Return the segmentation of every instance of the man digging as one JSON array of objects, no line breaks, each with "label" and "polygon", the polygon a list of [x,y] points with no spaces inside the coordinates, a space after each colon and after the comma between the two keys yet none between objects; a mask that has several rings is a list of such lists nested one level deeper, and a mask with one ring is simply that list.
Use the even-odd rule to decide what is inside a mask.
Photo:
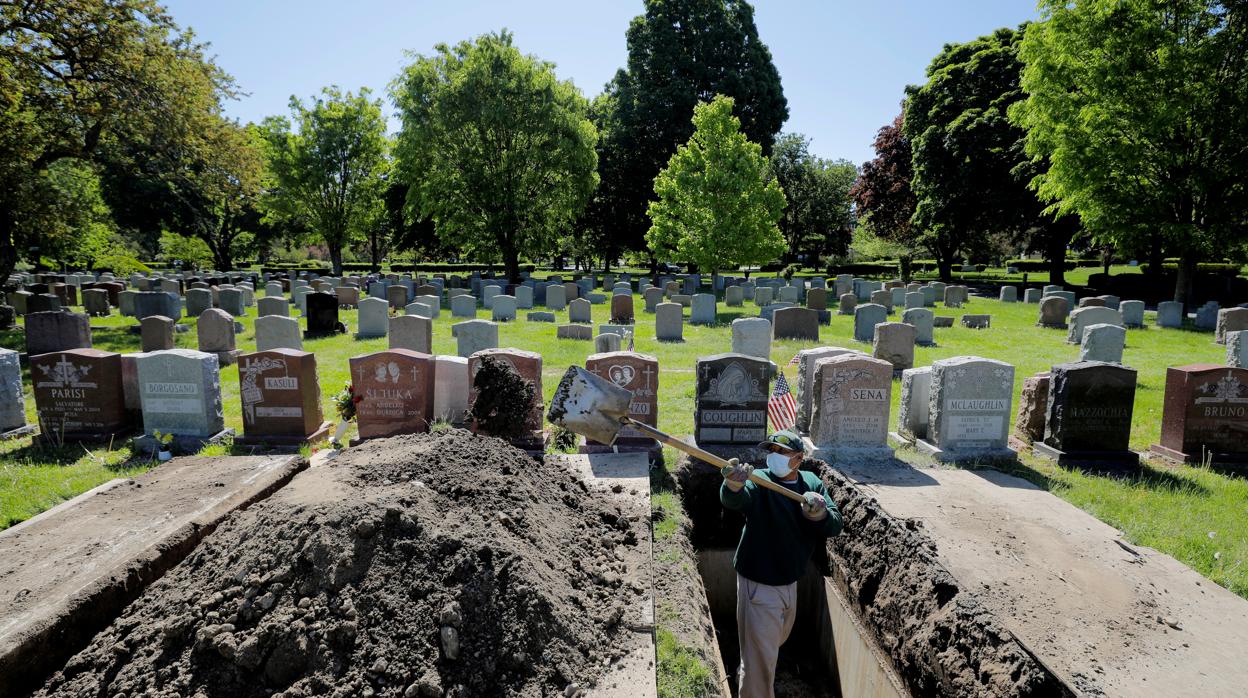
[{"label": "man digging", "polygon": [[812,473],[798,471],[806,452],[800,437],[792,431],[782,430],[771,435],[759,446],[767,451],[766,471],[757,474],[802,496],[806,501],[800,505],[749,481],[753,466],[732,459],[722,471],[725,478],[719,493],[722,506],[745,515],[746,521],[733,561],[737,574],[737,620],[741,661],[738,672],[739,695],[743,698],[772,698],[778,651],[789,635],[796,615],[796,587],[817,545],[827,538],[839,534],[843,526],[842,517],[820,480]]}]

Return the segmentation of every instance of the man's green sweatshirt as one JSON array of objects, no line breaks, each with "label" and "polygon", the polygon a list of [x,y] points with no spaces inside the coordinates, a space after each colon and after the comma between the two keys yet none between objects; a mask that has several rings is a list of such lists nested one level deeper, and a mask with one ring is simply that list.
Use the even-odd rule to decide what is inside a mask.
[{"label": "man's green sweatshirt", "polygon": [[816,545],[821,545],[823,540],[841,533],[843,522],[839,510],[829,497],[823,484],[813,473],[800,471],[796,481],[786,482],[773,477],[764,469],[758,469],[755,474],[779,484],[799,494],[814,490],[823,496],[827,504],[828,516],[820,521],[810,521],[804,516],[798,503],[748,481],[739,492],[733,492],[725,483],[720,486],[720,501],[727,508],[742,513],[747,519],[734,558],[734,568],[744,577],[758,583],[779,586],[797,581],[803,574]]}]

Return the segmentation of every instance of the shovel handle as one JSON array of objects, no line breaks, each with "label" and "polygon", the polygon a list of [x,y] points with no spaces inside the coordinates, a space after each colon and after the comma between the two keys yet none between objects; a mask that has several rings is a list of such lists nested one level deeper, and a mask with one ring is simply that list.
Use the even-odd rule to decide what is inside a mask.
[{"label": "shovel handle", "polygon": [[[674,438],[650,426],[631,418],[624,418],[623,422],[654,438],[664,444],[670,446],[722,469],[730,464],[727,460],[680,440]],[[800,504],[806,503],[802,495],[751,472],[749,480],[757,485],[782,495]]]}]

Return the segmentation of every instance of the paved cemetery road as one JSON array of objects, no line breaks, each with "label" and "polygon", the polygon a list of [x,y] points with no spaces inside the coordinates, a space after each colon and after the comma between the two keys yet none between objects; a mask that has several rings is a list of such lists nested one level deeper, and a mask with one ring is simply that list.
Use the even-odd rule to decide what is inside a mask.
[{"label": "paved cemetery road", "polygon": [[298,456],[250,457],[178,458],[133,479],[113,481],[0,533],[0,644],[0,696],[20,694],[25,682],[38,682],[86,644],[99,629],[110,623],[123,606],[179,561],[232,512],[271,495],[307,465]]},{"label": "paved cemetery road", "polygon": [[918,520],[936,543],[939,560],[969,593],[974,593],[1037,658],[1078,693],[1094,695],[1241,695],[1248,684],[1248,665],[1243,660],[1243,648],[1248,647],[1248,601],[1215,584],[1169,556],[1122,541],[1120,532],[1055,496],[1023,480],[994,471],[930,469],[878,465],[868,468],[840,467],[895,518]]}]

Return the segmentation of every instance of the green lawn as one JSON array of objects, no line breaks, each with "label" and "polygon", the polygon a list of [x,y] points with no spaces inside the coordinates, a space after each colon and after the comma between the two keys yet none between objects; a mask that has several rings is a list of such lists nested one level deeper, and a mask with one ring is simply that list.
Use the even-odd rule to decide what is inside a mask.
[{"label": "green lawn", "polygon": [[[1240,595],[1248,596],[1248,481],[1192,467],[1150,466],[1142,477],[1125,480],[1091,476],[1059,469],[1027,456],[1020,473],[1124,531],[1129,541],[1163,550]],[[28,438],[0,444],[0,527],[19,521],[110,478],[141,471],[148,465],[133,459],[125,445],[87,450],[77,446],[54,452],[31,450]],[[1078,346],[1065,344],[1065,331],[1035,328],[1037,306],[975,298],[965,310],[937,308],[936,314],[991,313],[993,328],[979,331],[959,327],[936,330],[937,346],[916,349],[916,366],[954,355],[979,355],[1015,364],[1015,397],[1026,377],[1059,362],[1077,360]],[[750,303],[743,308],[720,307],[719,324],[711,328],[686,325],[683,343],[657,343],[653,338],[653,316],[642,311],[641,295],[637,296],[636,350],[659,358],[661,369],[660,429],[678,435],[691,434],[694,406],[694,367],[697,357],[730,350],[730,321],[758,312]],[[1209,333],[1151,328],[1129,331],[1125,361],[1139,371],[1131,447],[1145,451],[1159,436],[1166,366],[1197,362],[1224,362],[1224,349],[1214,344]],[[544,356],[543,389],[548,400],[567,365],[583,363],[593,343],[555,339],[555,324],[526,322],[522,319],[500,327],[500,344],[538,351]],[[348,381],[348,358],[386,348],[386,339],[357,340],[347,335],[305,342],[305,349],[316,353],[324,403]],[[772,359],[782,367],[798,350],[823,344],[868,349],[869,345],[852,341],[852,317],[833,315],[831,325],[822,328],[821,342],[781,340],[773,344]],[[115,317],[92,320],[96,346],[107,350],[138,351],[139,337],[124,330],[134,319]],[[227,425],[242,431],[237,368],[231,365],[221,371]],[[435,322],[434,353],[456,353],[448,309]],[[241,319],[247,329],[237,337],[240,349],[254,347],[253,314]],[[0,333],[0,345],[20,349],[21,332]],[[192,331],[175,336],[179,347],[196,348],[196,334]],[[595,323],[608,322],[608,304],[593,306]],[[354,330],[354,311],[343,311],[344,318]],[[33,398],[28,398],[28,417],[35,420]],[[894,382],[894,409],[900,394]],[[797,383],[792,369],[787,369],[791,383]],[[567,312],[556,313],[563,323]]]}]

